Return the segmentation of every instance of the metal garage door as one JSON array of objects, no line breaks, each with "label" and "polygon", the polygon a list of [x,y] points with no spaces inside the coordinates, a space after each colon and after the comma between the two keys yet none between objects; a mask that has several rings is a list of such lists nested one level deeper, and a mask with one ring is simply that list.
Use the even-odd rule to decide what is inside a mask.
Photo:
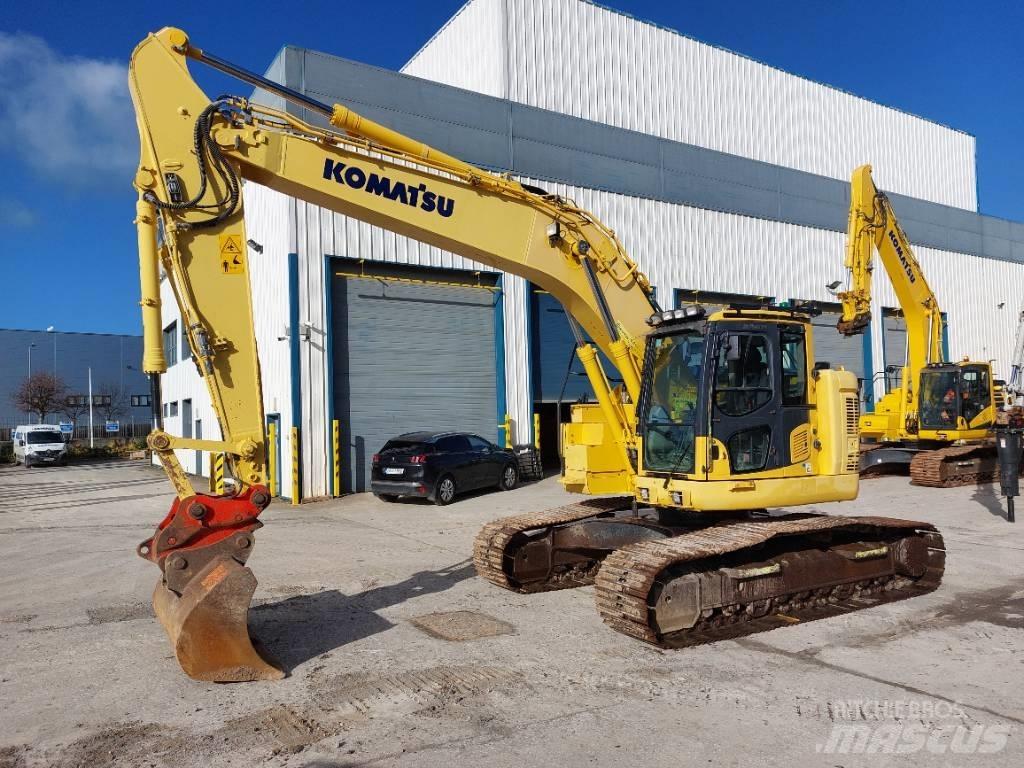
[{"label": "metal garage door", "polygon": [[814,353],[816,362],[827,361],[834,368],[841,366],[848,371],[854,372],[858,379],[864,379],[864,336],[860,334],[853,336],[845,336],[837,330],[836,324],[841,315],[835,312],[825,312],[812,319],[814,338]]},{"label": "metal garage door", "polygon": [[[904,317],[886,313],[883,317],[884,357],[886,372],[887,391],[900,386],[901,370],[906,362],[906,351],[907,337],[906,322]],[[895,371],[889,371],[895,365]]]},{"label": "metal garage door", "polygon": [[333,386],[335,413],[342,430],[342,476],[345,490],[368,491],[372,456],[389,439],[401,433],[419,430],[468,430],[494,440],[497,430],[495,331],[496,288],[408,281],[388,281],[387,277],[335,276],[332,293],[333,355]]},{"label": "metal garage door", "polygon": [[[565,377],[575,346],[575,341],[565,312],[559,301],[546,292],[535,289],[531,291],[531,355],[533,395],[536,402],[557,402],[565,382],[564,402],[577,401],[583,393],[593,400],[592,390],[587,379],[579,375],[583,370],[582,365],[576,358],[572,357],[572,369],[567,382]],[[613,375],[613,369],[605,368],[607,374]]]},{"label": "metal garage door", "polygon": [[[565,383],[563,402],[572,403],[585,394],[590,401],[594,401],[593,391],[586,376],[581,362],[573,354],[576,343],[565,312],[560,302],[548,293],[534,288],[531,292],[531,348],[532,382],[535,402],[556,402]],[[618,371],[599,350],[599,360],[612,386],[620,381]],[[572,356],[572,367],[567,381],[566,373]]]}]

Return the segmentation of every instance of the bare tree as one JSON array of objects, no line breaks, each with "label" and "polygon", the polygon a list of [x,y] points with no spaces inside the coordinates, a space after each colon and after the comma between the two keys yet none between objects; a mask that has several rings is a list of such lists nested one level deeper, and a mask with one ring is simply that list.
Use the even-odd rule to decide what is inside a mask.
[{"label": "bare tree", "polygon": [[12,396],[13,403],[22,411],[34,414],[41,424],[49,414],[58,412],[64,406],[67,388],[62,379],[51,373],[42,372],[33,374],[24,379]]},{"label": "bare tree", "polygon": [[60,410],[72,423],[77,425],[80,419],[84,417],[88,412],[89,406],[87,397],[83,395],[70,395],[65,398]]},{"label": "bare tree", "polygon": [[104,420],[109,421],[116,420],[128,412],[129,398],[124,389],[116,382],[104,382],[94,389],[94,408]]}]

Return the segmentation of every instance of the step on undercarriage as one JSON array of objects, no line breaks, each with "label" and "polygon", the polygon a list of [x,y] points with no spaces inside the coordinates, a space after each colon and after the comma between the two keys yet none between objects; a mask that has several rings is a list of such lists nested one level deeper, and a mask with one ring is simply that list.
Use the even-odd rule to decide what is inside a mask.
[{"label": "step on undercarriage", "polygon": [[493,522],[478,533],[473,558],[479,575],[502,588],[528,593],[595,584],[597,606],[606,624],[619,631],[646,642],[669,647],[695,645],[848,612],[929,592],[939,587],[946,557],[941,535],[930,524],[878,517],[832,517],[802,514],[779,516],[756,515],[726,520],[704,516],[659,515],[653,510],[635,511],[629,497],[588,500],[547,511],[516,516]]}]

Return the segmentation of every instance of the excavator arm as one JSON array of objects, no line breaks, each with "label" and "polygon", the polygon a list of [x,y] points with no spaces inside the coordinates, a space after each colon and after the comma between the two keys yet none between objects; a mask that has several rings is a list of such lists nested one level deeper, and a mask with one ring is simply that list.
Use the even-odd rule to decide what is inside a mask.
[{"label": "excavator arm", "polygon": [[846,335],[861,333],[870,324],[872,293],[873,260],[875,249],[887,272],[906,320],[908,339],[908,366],[915,375],[927,364],[941,362],[942,316],[936,296],[929,286],[908,239],[900,226],[888,197],[876,188],[871,177],[871,165],[864,165],[854,171],[851,181],[851,194],[845,264],[850,276],[850,289],[839,294],[844,309],[837,328]]},{"label": "excavator arm", "polygon": [[[870,164],[856,168],[851,178],[849,219],[845,263],[850,279],[850,289],[838,294],[842,304],[842,315],[837,324],[838,330],[845,335],[861,334],[871,321],[873,264],[876,250],[889,277],[906,321],[907,333],[907,359],[901,375],[902,387],[895,407],[899,428],[915,433],[918,428],[921,373],[927,365],[942,362],[943,319],[937,298],[929,286],[908,239],[902,229],[887,196],[876,188],[872,180]],[[874,418],[866,414],[861,420],[862,433],[869,435]]]},{"label": "excavator arm", "polygon": [[[261,511],[269,504],[264,427],[241,187],[248,180],[529,279],[556,297],[573,320],[581,357],[617,447],[623,471],[630,472],[628,448],[633,439],[629,405],[639,400],[645,321],[655,309],[649,283],[609,229],[572,202],[472,166],[360,116],[345,107],[324,105],[195,48],[182,30],[167,28],[143,40],[131,56],[130,85],[141,141],[141,159],[135,179],[144,337],[144,371],[152,377],[157,424],[148,441],[175,486],[177,499],[153,536],[139,545],[139,555],[159,565],[163,575],[154,592],[154,606],[188,675],[205,680],[253,680],[282,675],[253,649],[244,623],[256,581],[246,564]],[[197,369],[207,384],[222,433],[222,440],[188,440],[165,433],[159,421],[159,377],[166,369],[162,343],[159,276],[162,268],[173,291]],[[207,63],[323,115],[335,130],[324,130],[240,98],[208,99],[188,73],[189,58]],[[182,448],[225,452],[235,485],[223,496],[196,493],[173,454]],[[613,393],[584,333],[615,363],[625,391]]]},{"label": "excavator arm", "polygon": [[1007,395],[1012,399],[1012,404],[1016,405],[1024,394],[1024,310],[1020,310],[1016,332],[1009,379],[1006,384]]}]

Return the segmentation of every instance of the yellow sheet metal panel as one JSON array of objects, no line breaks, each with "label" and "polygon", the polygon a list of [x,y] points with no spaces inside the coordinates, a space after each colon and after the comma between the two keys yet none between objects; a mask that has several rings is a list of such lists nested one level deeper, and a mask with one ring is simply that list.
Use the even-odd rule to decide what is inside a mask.
[{"label": "yellow sheet metal panel", "polygon": [[857,476],[859,456],[859,395],[857,379],[851,372],[826,369],[818,372],[816,387],[817,440],[822,444],[817,457],[818,471],[822,476],[852,474]]}]

